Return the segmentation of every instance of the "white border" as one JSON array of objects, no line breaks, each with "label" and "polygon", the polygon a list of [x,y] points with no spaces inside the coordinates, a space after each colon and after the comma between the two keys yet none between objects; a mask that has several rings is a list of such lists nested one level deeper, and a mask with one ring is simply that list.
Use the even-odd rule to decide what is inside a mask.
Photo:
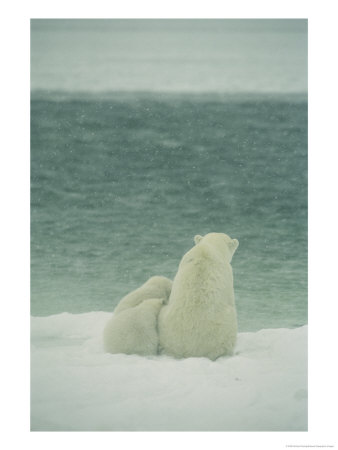
[{"label": "white border", "polygon": [[[336,166],[334,157],[337,150],[337,68],[335,64],[337,35],[336,15],[333,1],[312,2],[308,1],[236,1],[198,1],[192,2],[172,1],[164,6],[158,1],[127,1],[116,3],[105,1],[83,2],[61,0],[57,2],[34,1],[10,2],[1,15],[2,75],[3,101],[1,110],[4,136],[1,159],[2,205],[5,206],[2,217],[3,299],[5,310],[2,315],[1,340],[3,348],[2,391],[1,395],[4,414],[2,426],[5,448],[53,449],[82,447],[119,448],[130,448],[144,445],[148,448],[188,448],[192,447],[230,449],[266,449],[285,448],[286,444],[311,445],[336,444],[335,386],[337,378],[336,369],[336,315],[337,289],[334,284],[337,271],[337,233]],[[309,67],[310,106],[309,127],[310,224],[309,269],[310,304],[309,419],[309,431],[301,433],[248,433],[99,433],[32,433],[29,430],[29,223],[29,18],[111,18],[308,18],[310,54]]]}]

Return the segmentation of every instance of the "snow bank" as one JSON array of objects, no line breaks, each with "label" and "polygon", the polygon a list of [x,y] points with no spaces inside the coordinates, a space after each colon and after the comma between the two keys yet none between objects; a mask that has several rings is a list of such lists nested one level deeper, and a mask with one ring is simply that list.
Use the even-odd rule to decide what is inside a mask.
[{"label": "snow bank", "polygon": [[47,317],[31,317],[31,430],[119,431],[307,431],[307,326],[294,329],[267,329],[256,332],[239,333],[235,356],[220,358],[214,362],[204,358],[192,358],[177,360],[167,356],[143,357],[132,355],[112,355],[103,353],[102,330],[111,313],[94,312],[74,315],[66,313]]}]

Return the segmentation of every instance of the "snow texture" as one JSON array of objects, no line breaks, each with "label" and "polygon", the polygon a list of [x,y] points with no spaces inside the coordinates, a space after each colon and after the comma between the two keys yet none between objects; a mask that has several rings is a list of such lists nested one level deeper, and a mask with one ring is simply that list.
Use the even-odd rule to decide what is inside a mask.
[{"label": "snow texture", "polygon": [[104,352],[102,338],[103,327],[112,314],[101,311],[74,315],[65,312],[51,317],[31,317],[31,430],[52,431],[302,431],[307,430],[307,326],[294,329],[264,329],[257,332],[240,332],[234,356],[218,358],[215,362],[205,358],[176,359],[166,356],[141,357],[136,355],[110,354]]}]

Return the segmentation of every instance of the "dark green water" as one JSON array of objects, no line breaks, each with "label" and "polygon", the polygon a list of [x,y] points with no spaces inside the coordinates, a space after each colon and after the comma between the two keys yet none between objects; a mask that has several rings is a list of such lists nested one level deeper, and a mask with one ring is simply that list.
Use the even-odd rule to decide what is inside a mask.
[{"label": "dark green water", "polygon": [[174,278],[180,258],[193,244],[193,236],[214,231],[224,232],[238,239],[240,244],[232,262],[240,331],[277,327],[294,327],[307,323],[307,103],[305,97],[176,95],[140,94],[81,96],[41,93],[32,95],[31,114],[31,311],[33,315],[49,315],[66,311],[76,313],[97,310],[111,311],[122,296],[156,273]]}]

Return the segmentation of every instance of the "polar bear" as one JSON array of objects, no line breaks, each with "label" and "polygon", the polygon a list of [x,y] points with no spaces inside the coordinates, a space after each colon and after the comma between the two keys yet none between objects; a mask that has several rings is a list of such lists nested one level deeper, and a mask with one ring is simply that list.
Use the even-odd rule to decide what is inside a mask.
[{"label": "polar bear", "polygon": [[191,357],[207,357],[212,360],[224,355],[231,355],[235,346],[237,333],[237,319],[234,296],[232,268],[230,264],[232,257],[238,246],[238,241],[222,233],[209,233],[203,237],[197,234],[194,239],[196,245],[183,256],[173,282],[168,304],[161,309],[158,320],[159,338],[161,352],[178,358]]},{"label": "polar bear", "polygon": [[118,353],[145,355],[156,355],[158,352],[158,340],[157,323],[158,315],[163,303],[163,299],[147,299],[138,305],[123,311],[118,314],[114,314],[107,324],[104,330],[104,345],[105,351],[113,354]]},{"label": "polar bear", "polygon": [[112,353],[138,354],[143,355],[157,354],[158,350],[158,341],[157,322],[159,311],[163,304],[167,303],[171,289],[172,281],[165,277],[159,276],[153,276],[145,283],[140,287],[123,297],[115,309],[113,315],[106,325],[104,330],[103,337],[105,351]]},{"label": "polar bear", "polygon": [[171,290],[172,284],[171,280],[163,276],[154,276],[149,279],[142,285],[122,298],[114,310],[115,315],[120,312],[126,309],[136,306],[145,300],[153,298],[162,298],[166,304],[167,303]]}]

